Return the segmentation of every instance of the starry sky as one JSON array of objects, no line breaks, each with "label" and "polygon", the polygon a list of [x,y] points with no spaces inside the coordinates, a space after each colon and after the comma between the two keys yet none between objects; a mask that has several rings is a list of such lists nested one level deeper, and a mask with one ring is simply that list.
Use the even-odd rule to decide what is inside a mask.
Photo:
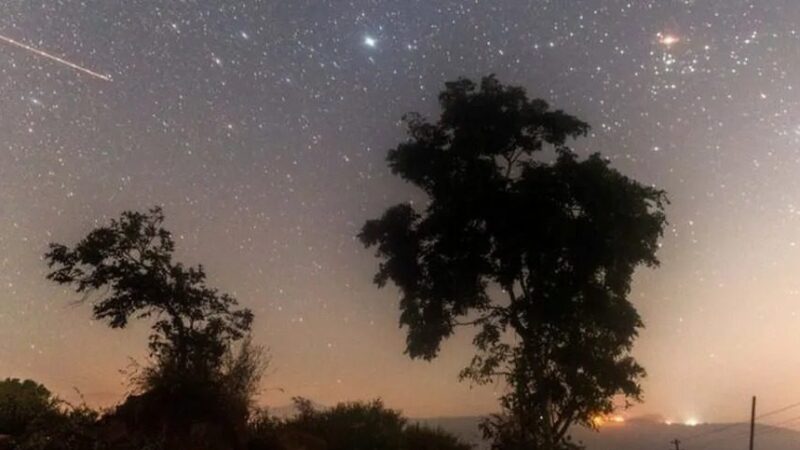
[{"label": "starry sky", "polygon": [[49,241],[71,243],[121,210],[163,205],[182,260],[206,265],[213,285],[233,294],[256,313],[255,339],[271,349],[272,363],[262,393],[264,403],[281,406],[298,394],[324,404],[377,397],[413,416],[460,415],[493,412],[500,386],[474,388],[457,382],[457,372],[471,356],[468,333],[450,340],[434,363],[411,361],[404,354],[404,332],[398,328],[397,293],[392,287],[379,291],[370,282],[378,261],[354,239],[362,223],[396,202],[417,199],[420,194],[387,172],[385,152],[405,137],[400,116],[409,110],[436,117],[436,96],[444,82],[462,76],[477,78],[491,73],[591,123],[592,133],[574,144],[579,153],[602,151],[622,172],[667,190],[672,201],[658,269],[638,271],[632,298],[647,323],[634,352],[648,371],[644,402],[625,414],[656,414],[671,420],[719,421],[746,418],[751,394],[767,409],[800,399],[800,182],[800,2],[789,0],[505,0],[501,1],[355,0],[173,0],[6,0],[0,6],[0,34],[111,78],[107,81],[0,41],[0,353],[0,376],[32,377],[70,400],[78,389],[88,402],[104,406],[119,401],[127,388],[122,370],[146,355],[146,323],[119,332],[91,320],[89,308],[68,292],[46,282],[42,255]]}]

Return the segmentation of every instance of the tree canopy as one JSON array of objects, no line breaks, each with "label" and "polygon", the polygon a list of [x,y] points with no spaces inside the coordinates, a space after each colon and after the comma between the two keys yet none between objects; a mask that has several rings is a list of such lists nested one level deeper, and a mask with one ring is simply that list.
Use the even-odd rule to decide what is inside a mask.
[{"label": "tree canopy", "polygon": [[479,384],[502,378],[510,388],[501,401],[503,414],[486,423],[487,434],[498,442],[513,429],[512,439],[504,438],[503,448],[562,448],[568,444],[568,428],[575,423],[591,426],[593,416],[611,411],[615,394],[638,400],[643,369],[629,354],[642,322],[628,296],[636,267],[658,265],[656,253],[665,222],[665,193],[621,174],[597,153],[581,160],[567,145],[568,140],[585,135],[590,126],[575,117],[553,109],[543,100],[530,100],[523,88],[503,85],[493,77],[486,77],[478,84],[464,78],[447,84],[439,99],[443,113],[435,124],[414,113],[406,116],[409,138],[390,151],[387,159],[392,172],[421,189],[429,200],[422,209],[408,203],[391,206],[380,218],[366,222],[359,236],[366,247],[375,247],[381,262],[374,281],[382,287],[390,280],[401,289],[400,324],[407,329],[407,353],[413,358],[435,358],[442,342],[460,326],[478,327],[474,342],[477,354],[461,376]]},{"label": "tree canopy", "polygon": [[203,266],[186,266],[173,260],[175,244],[170,232],[163,228],[164,214],[157,206],[146,213],[126,211],[117,219],[111,220],[109,225],[96,228],[73,247],[52,243],[45,257],[52,271],[46,277],[60,284],[71,286],[92,303],[94,318],[107,322],[113,328],[124,328],[131,318],[142,319],[151,317],[155,320],[150,338],[150,350],[162,362],[168,361],[180,372],[197,371],[220,366],[230,344],[243,338],[250,331],[253,315],[248,309],[236,309],[237,300],[205,285],[206,275]]},{"label": "tree canopy", "polygon": [[148,442],[155,440],[171,443],[192,442],[191,423],[214,424],[232,442],[240,443],[240,430],[245,427],[263,370],[268,362],[259,346],[253,344],[249,335],[253,317],[249,309],[239,308],[236,299],[206,285],[206,274],[202,266],[187,266],[174,260],[175,243],[170,232],[163,227],[164,217],[162,210],[156,206],[145,213],[128,211],[104,226],[97,227],[72,247],[61,244],[51,244],[45,258],[52,271],[46,276],[57,283],[71,287],[92,305],[94,319],[105,321],[111,328],[124,328],[133,319],[150,320],[152,331],[149,340],[152,363],[135,373],[132,380],[140,393],[129,397],[110,414]]}]

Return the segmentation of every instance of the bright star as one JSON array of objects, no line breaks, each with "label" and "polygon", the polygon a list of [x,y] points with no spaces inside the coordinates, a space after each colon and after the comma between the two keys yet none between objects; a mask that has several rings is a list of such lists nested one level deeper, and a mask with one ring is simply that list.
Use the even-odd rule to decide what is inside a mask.
[{"label": "bright star", "polygon": [[377,40],[374,38],[370,36],[366,36],[364,39],[364,44],[369,47],[374,48],[375,48],[377,44]]}]

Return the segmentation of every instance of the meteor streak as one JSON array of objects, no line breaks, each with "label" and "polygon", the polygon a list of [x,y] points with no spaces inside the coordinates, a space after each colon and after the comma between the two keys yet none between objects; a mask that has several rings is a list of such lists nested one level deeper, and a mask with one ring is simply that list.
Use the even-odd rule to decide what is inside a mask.
[{"label": "meteor streak", "polygon": [[68,61],[39,49],[30,46],[0,34],[0,40],[12,45],[18,47],[67,66],[78,71],[99,79],[110,82],[111,78],[110,76],[101,74]]}]

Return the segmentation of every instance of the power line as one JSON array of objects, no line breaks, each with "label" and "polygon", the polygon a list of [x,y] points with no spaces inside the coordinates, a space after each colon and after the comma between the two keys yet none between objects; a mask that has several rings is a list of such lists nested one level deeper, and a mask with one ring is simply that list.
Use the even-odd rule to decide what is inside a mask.
[{"label": "power line", "polygon": [[788,429],[783,427],[794,422],[800,421],[800,416],[796,416],[777,423],[771,424],[763,424],[772,427],[770,430],[760,433],[761,436],[788,430]]},{"label": "power line", "polygon": [[[780,427],[797,421],[800,420],[800,416],[796,416],[781,422],[774,424],[768,424],[769,426],[776,427]],[[770,431],[773,432],[775,431]]]},{"label": "power line", "polygon": [[697,433],[683,438],[684,441],[688,441],[709,435],[719,433],[733,428],[742,426],[742,423],[733,423],[714,429],[703,432]]},{"label": "power line", "polygon": [[[741,423],[737,422],[733,423],[710,430],[694,434],[683,438],[683,441],[689,441],[709,435],[723,432],[736,427],[742,426],[745,421],[744,419]],[[776,415],[794,408],[800,407],[800,402],[796,402],[780,408],[763,413],[755,417],[756,420]]]},{"label": "power line", "polygon": [[[759,436],[767,435],[784,430],[783,426],[800,420],[800,416],[796,416],[786,420],[772,424],[768,423],[762,425],[773,427],[773,429],[759,433]],[[780,408],[763,413],[754,418],[757,419],[773,416],[800,406],[800,402],[796,402]],[[707,432],[693,435],[688,438],[684,438],[685,441],[691,438],[700,437],[723,431],[739,426],[744,426],[744,423],[735,423]],[[707,449],[712,445],[720,441],[721,437],[704,442],[697,450],[702,450]],[[751,431],[746,429],[731,435],[730,438],[745,436]]]},{"label": "power line", "polygon": [[800,402],[797,402],[781,408],[756,416],[756,419],[763,419],[761,418],[772,416],[780,413],[797,407],[800,406]]}]

